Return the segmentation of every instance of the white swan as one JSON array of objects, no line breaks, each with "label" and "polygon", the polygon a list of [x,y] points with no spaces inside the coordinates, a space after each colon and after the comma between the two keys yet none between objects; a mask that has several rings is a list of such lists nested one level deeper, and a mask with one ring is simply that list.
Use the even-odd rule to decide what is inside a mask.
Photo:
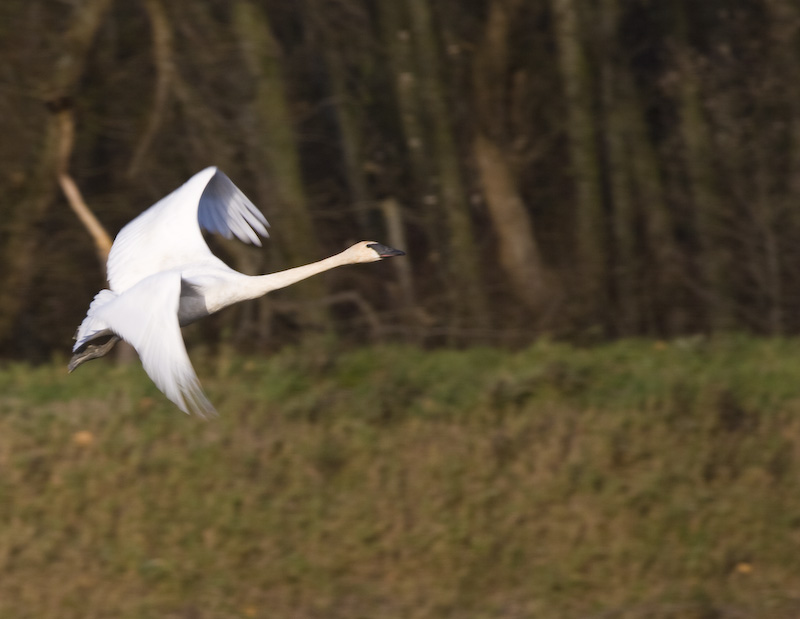
[{"label": "white swan", "polygon": [[109,289],[97,293],[76,335],[69,372],[87,361],[107,354],[121,338],[136,348],[146,372],[160,390],[185,413],[214,414],[215,410],[203,392],[187,354],[179,328],[238,302],[253,299],[341,265],[372,262],[405,253],[375,242],[363,241],[338,254],[315,263],[261,276],[249,276],[233,270],[211,253],[201,234],[201,228],[260,246],[258,235],[267,236],[268,223],[263,215],[226,175],[213,166],[196,174],[183,185],[138,216],[120,231],[111,248],[107,264]]}]

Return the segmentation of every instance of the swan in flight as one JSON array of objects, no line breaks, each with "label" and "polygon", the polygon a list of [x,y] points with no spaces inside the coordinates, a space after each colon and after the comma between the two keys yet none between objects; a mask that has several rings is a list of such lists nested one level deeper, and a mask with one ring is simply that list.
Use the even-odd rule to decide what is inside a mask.
[{"label": "swan in flight", "polygon": [[69,372],[85,362],[107,354],[120,339],[127,341],[136,349],[146,372],[160,390],[184,412],[205,415],[215,414],[215,410],[203,392],[184,345],[180,328],[238,302],[256,298],[341,265],[373,262],[405,253],[376,242],[362,241],[338,254],[315,263],[261,276],[249,276],[233,270],[211,253],[202,236],[200,228],[261,247],[258,235],[267,237],[268,222],[263,215],[226,175],[213,166],[203,170],[127,224],[118,234],[110,250],[107,265],[109,288],[98,293],[90,305],[87,315],[77,330]]}]

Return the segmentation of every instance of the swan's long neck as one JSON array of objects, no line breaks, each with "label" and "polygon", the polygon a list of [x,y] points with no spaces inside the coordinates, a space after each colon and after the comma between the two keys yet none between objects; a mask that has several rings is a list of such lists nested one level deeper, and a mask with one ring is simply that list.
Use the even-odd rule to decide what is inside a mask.
[{"label": "swan's long neck", "polygon": [[245,292],[247,299],[254,299],[262,296],[272,291],[286,287],[313,276],[340,266],[352,263],[346,251],[317,262],[269,274],[248,278],[247,286]]}]

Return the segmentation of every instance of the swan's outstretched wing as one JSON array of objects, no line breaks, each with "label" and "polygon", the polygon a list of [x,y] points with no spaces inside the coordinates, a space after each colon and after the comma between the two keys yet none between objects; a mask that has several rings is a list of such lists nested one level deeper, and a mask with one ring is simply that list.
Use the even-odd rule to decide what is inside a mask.
[{"label": "swan's outstretched wing", "polygon": [[94,317],[134,347],[138,353],[145,371],[161,391],[184,412],[207,416],[217,413],[203,392],[188,356],[182,337],[178,320],[178,309],[182,283],[180,272],[176,270],[152,275],[94,310]]},{"label": "swan's outstretched wing", "polygon": [[121,293],[149,275],[190,264],[220,262],[210,251],[202,236],[200,227],[228,238],[236,237],[245,242],[261,246],[258,235],[268,236],[266,218],[226,175],[213,166],[196,174],[183,185],[152,206],[129,223],[118,233],[110,252],[107,267],[108,278],[111,290]]},{"label": "swan's outstretched wing", "polygon": [[229,239],[235,237],[246,243],[251,243],[257,246],[262,246],[258,234],[267,237],[269,224],[263,214],[225,174],[215,168],[211,168],[215,171],[200,197],[197,214],[200,226],[204,229],[221,235]]}]

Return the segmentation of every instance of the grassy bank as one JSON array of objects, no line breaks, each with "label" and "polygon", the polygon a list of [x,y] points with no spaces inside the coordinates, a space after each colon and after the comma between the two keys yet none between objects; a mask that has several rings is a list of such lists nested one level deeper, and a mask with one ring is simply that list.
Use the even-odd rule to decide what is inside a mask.
[{"label": "grassy bank", "polygon": [[795,617],[800,603],[800,342],[729,339],[716,341],[626,342],[586,350],[545,343],[517,353],[485,349],[427,352],[396,346],[341,353],[326,345],[286,351],[270,359],[192,356],[207,392],[222,416],[206,422],[180,414],[150,383],[139,367],[92,362],[68,377],[60,360],[44,367],[8,366],[0,369],[0,618],[196,618],[250,617],[304,618],[628,618]]}]

